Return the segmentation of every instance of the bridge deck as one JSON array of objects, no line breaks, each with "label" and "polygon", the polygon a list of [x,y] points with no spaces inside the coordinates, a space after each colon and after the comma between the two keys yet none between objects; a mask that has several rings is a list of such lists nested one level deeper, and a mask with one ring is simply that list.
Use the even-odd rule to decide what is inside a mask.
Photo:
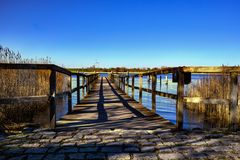
[{"label": "bridge deck", "polygon": [[108,78],[99,78],[98,83],[94,87],[92,91],[81,101],[81,103],[75,106],[72,113],[65,115],[62,119],[57,122],[57,129],[63,129],[80,127],[81,128],[110,129],[146,129],[150,130],[152,129],[163,128],[167,129],[174,128],[173,124],[159,116],[154,114],[121,91],[115,88],[115,86],[109,82]]}]

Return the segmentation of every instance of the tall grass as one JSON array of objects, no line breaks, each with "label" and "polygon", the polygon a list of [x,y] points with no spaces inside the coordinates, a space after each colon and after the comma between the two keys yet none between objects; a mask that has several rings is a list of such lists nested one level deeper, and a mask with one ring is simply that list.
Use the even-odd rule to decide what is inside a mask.
[{"label": "tall grass", "polygon": [[0,63],[23,63],[23,64],[27,63],[31,64],[29,63],[36,64],[49,64],[51,63],[51,59],[50,57],[34,59],[32,58],[23,58],[21,54],[18,52],[20,51],[16,52],[12,50],[11,50],[7,47],[4,48],[4,47],[0,45]]},{"label": "tall grass", "polygon": [[[0,98],[24,97],[33,96],[49,95],[49,86],[50,70],[42,70],[20,69],[0,69]],[[43,102],[42,101],[26,102],[20,102],[12,104],[0,104],[0,131],[12,130],[14,125],[15,129],[20,127],[21,129],[22,123],[32,123],[37,115],[42,112],[46,112],[48,108],[48,102],[47,100]],[[15,52],[6,47],[4,48],[0,45],[0,63],[28,63],[47,64],[51,63],[51,59],[49,57],[45,58],[35,59],[22,58],[22,56],[19,52],[15,53]]]},{"label": "tall grass", "polygon": [[[214,75],[212,74],[200,79],[188,86],[188,88],[187,93],[184,94],[188,97],[200,97],[214,99],[224,99],[228,100],[230,97],[230,75],[225,73],[220,74],[222,75]],[[205,121],[209,122],[209,124],[211,124],[215,127],[227,127],[229,120],[229,105],[219,104],[207,104],[201,103],[197,104],[189,103],[191,104],[186,104],[186,108],[196,112],[203,113],[204,113],[205,117]],[[240,84],[238,87],[238,96],[240,92]]]}]

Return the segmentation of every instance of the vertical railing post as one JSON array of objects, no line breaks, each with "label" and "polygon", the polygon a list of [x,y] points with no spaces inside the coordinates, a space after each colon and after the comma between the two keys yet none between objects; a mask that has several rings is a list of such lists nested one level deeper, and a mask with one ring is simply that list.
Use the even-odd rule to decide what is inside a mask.
[{"label": "vertical railing post", "polygon": [[86,80],[86,91],[88,95],[89,89],[89,77],[87,75]]},{"label": "vertical railing post", "polygon": [[129,94],[129,74],[128,72],[127,81],[127,94]]},{"label": "vertical railing post", "polygon": [[139,75],[139,103],[143,104],[142,103],[142,86],[143,76],[141,75]]},{"label": "vertical railing post", "polygon": [[88,79],[88,88],[90,89],[88,89],[90,93],[91,89],[91,76],[89,76]]},{"label": "vertical railing post", "polygon": [[55,128],[56,124],[56,105],[55,101],[56,91],[56,71],[52,69],[51,71],[50,78],[50,112],[49,127],[53,129]]},{"label": "vertical railing post", "polygon": [[71,91],[72,87],[72,78],[73,77],[69,76],[69,86],[68,99],[68,113],[72,112],[72,95]]},{"label": "vertical railing post", "polygon": [[123,92],[125,92],[125,81],[126,83],[125,79],[125,75],[123,78]]},{"label": "vertical railing post", "polygon": [[78,73],[77,75],[77,104],[81,103],[80,102],[80,77]]},{"label": "vertical railing post", "polygon": [[84,88],[85,82],[85,78],[86,77],[82,76],[82,95],[84,98],[85,92],[85,86]]},{"label": "vertical railing post", "polygon": [[230,101],[229,109],[230,113],[230,126],[229,126],[232,131],[233,129],[233,131],[238,129],[240,108],[238,105],[238,74],[236,73],[230,73],[230,97],[229,95]]},{"label": "vertical railing post", "polygon": [[162,80],[162,76],[160,74],[160,90],[161,92]]},{"label": "vertical railing post", "polygon": [[150,76],[152,76],[152,110],[155,114],[156,110],[156,74],[154,73]]},{"label": "vertical railing post", "polygon": [[135,77],[133,75],[132,77],[132,99],[134,99],[134,81]]},{"label": "vertical railing post", "polygon": [[120,87],[121,85],[121,79],[119,75],[118,76],[118,89],[122,88]]},{"label": "vertical railing post", "polygon": [[181,130],[183,127],[183,115],[184,99],[184,72],[182,72],[179,68],[177,75],[178,73],[178,80],[177,93],[176,112],[177,112],[176,115],[177,116],[176,119],[177,120],[176,125],[177,129]]}]

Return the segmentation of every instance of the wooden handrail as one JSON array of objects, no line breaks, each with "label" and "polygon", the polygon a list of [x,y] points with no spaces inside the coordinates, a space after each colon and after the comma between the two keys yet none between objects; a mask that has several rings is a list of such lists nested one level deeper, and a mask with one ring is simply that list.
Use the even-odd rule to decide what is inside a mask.
[{"label": "wooden handrail", "polygon": [[73,74],[68,70],[66,69],[56,65],[52,64],[16,64],[4,63],[0,63],[0,69],[27,69],[40,70],[44,69],[49,70],[53,70],[57,72],[59,72],[70,76]]},{"label": "wooden handrail", "polygon": [[[183,67],[162,68],[154,71],[148,72],[138,73],[130,75],[128,74],[111,74],[110,76],[112,80],[118,87],[122,89],[122,82],[124,86],[132,87],[132,98],[134,98],[134,89],[139,89],[139,103],[142,103],[142,91],[152,93],[152,111],[155,112],[156,110],[155,105],[156,107],[156,102],[155,95],[157,95],[168,98],[177,100],[176,102],[177,114],[176,112],[177,121],[176,125],[178,129],[182,129],[183,125],[183,109],[184,103],[193,103],[216,104],[229,104],[230,108],[230,127],[236,129],[238,121],[237,115],[240,111],[240,107],[238,107],[238,103],[239,105],[237,94],[238,96],[238,77],[240,74],[240,67],[238,66],[195,66],[191,67],[181,66]],[[184,88],[185,78],[184,79],[185,73],[195,74],[199,74],[201,73],[218,75],[223,73],[230,75],[231,79],[230,86],[230,99],[216,99],[212,98],[192,97],[184,97]],[[173,74],[177,73],[177,94],[166,93],[160,91],[156,91],[156,80],[155,76],[160,74],[168,74],[173,72]],[[142,83],[141,76],[152,76],[152,89],[142,88]],[[139,83],[139,87],[134,85],[135,77],[140,77]],[[127,79],[128,82],[131,77],[132,79],[132,83],[130,86],[129,82],[125,83],[122,79],[128,78]],[[160,76],[160,85],[162,79]]]}]

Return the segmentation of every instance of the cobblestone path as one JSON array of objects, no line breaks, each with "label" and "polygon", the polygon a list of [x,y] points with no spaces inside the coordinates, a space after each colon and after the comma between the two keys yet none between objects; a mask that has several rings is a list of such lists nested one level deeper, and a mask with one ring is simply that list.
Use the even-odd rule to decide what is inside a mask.
[{"label": "cobblestone path", "polygon": [[136,102],[123,93],[115,90],[114,86],[110,85],[105,78],[96,85],[91,93],[79,104],[75,107],[72,113],[64,116],[61,120],[57,122],[57,126],[56,130],[46,130],[42,129],[36,130],[31,133],[25,134],[13,135],[5,137],[0,137],[0,160],[4,159],[43,160],[48,160],[52,159],[61,160],[93,159],[126,160],[137,160],[184,159],[240,159],[240,132],[224,133],[217,131],[208,132],[206,131],[182,131],[178,132],[173,130],[174,125],[159,116],[155,115]]}]

